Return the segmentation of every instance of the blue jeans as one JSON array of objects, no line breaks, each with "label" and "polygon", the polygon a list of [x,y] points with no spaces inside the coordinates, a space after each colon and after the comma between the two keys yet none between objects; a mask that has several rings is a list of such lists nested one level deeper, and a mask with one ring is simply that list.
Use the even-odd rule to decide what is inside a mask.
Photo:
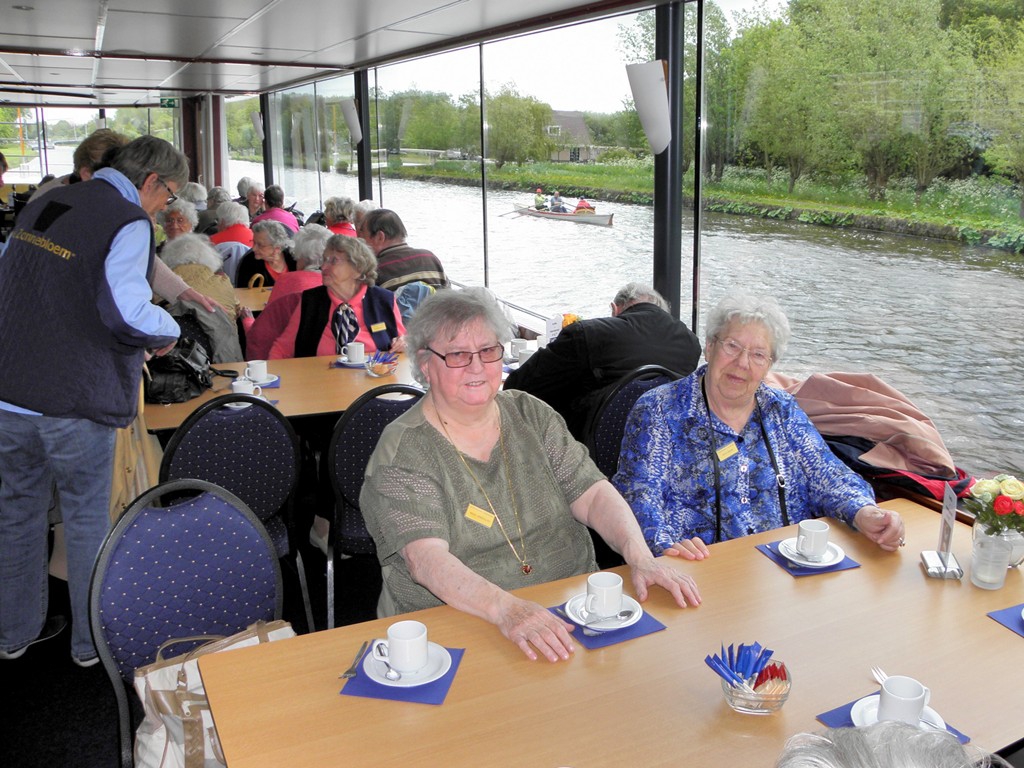
[{"label": "blue jeans", "polygon": [[97,655],[90,632],[88,601],[90,581],[95,559],[110,526],[109,506],[111,490],[115,429],[86,420],[23,415],[0,410],[0,650],[14,651],[34,640],[41,632],[47,613],[48,590],[47,575],[48,513],[55,481],[66,533],[68,556],[68,579],[72,617],[71,653],[83,662]]}]

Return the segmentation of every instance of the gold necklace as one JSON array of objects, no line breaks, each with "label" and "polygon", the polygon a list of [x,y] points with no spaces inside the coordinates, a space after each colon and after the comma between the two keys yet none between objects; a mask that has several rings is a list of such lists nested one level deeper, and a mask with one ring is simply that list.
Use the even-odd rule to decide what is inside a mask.
[{"label": "gold necklace", "polygon": [[512,502],[514,516],[523,554],[520,556],[519,552],[509,536],[491,500],[466,459],[462,451],[458,448],[447,429],[446,423],[440,415],[435,403],[431,399],[431,404],[446,436],[487,502],[491,512],[498,524],[500,529],[514,556],[521,565],[521,570],[525,576],[532,572],[532,567],[527,562],[525,541],[510,479],[507,457],[500,420],[500,407],[498,424],[499,440],[503,461],[503,468],[510,498]]}]

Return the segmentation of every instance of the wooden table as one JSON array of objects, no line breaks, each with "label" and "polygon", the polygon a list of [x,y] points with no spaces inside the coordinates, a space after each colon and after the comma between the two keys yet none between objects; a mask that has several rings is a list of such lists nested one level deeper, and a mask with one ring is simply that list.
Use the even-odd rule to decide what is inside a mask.
[{"label": "wooden table", "polygon": [[271,295],[271,288],[237,288],[236,286],[235,291],[236,296],[243,307],[246,307],[255,313],[259,313],[266,307]]},{"label": "wooden table", "polygon": [[[337,359],[333,356],[269,360],[267,372],[280,376],[280,387],[264,390],[265,398],[278,401],[276,406],[286,417],[305,416],[343,412],[360,395],[379,386],[396,383],[413,383],[412,372],[408,357],[402,353],[395,375],[374,379],[362,369],[330,368],[330,363]],[[200,405],[220,395],[231,393],[230,380],[225,377],[217,377],[212,388],[201,395],[186,402],[167,405],[146,404],[146,428],[151,432],[175,429]],[[245,372],[246,362],[217,364],[213,367]]]},{"label": "wooden table", "polygon": [[[389,620],[379,620],[202,658],[199,665],[229,767],[346,765],[361,766],[677,766],[681,760],[701,765],[771,766],[790,734],[823,728],[814,716],[877,690],[869,671],[872,665],[918,678],[932,689],[931,706],[980,747],[995,751],[1024,736],[1019,704],[1024,684],[1024,639],[987,617],[986,612],[1024,602],[1024,574],[1012,570],[1003,589],[984,592],[968,582],[926,579],[919,565],[919,551],[935,547],[940,516],[906,500],[884,502],[907,518],[907,546],[897,554],[885,553],[839,524],[832,525],[833,537],[862,568],[801,578],[790,576],[753,547],[795,534],[795,527],[714,545],[710,559],[696,564],[665,558],[696,577],[704,600],[700,608],[676,609],[662,590],[654,590],[645,606],[668,630],[596,651],[579,647],[569,663],[531,662],[493,626],[444,606],[414,614],[428,625],[432,641],[467,650],[444,705],[434,706],[339,696],[339,677],[362,640],[384,636]],[[718,678],[702,662],[722,644],[761,641],[790,666],[794,681],[790,699],[779,713],[763,717],[735,714],[725,703]],[[585,578],[578,577],[522,590],[518,594],[550,606],[585,590]],[[952,549],[969,571],[970,529],[958,523]]]}]

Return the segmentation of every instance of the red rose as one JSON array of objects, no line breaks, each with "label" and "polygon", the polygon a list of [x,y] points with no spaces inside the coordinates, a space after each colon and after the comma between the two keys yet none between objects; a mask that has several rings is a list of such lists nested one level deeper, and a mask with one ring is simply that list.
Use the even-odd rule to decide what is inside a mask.
[{"label": "red rose", "polygon": [[998,495],[993,502],[993,509],[996,515],[1006,515],[1015,511],[1014,501],[1004,495]]},{"label": "red rose", "polygon": [[1017,500],[1013,502],[1014,512],[1018,515],[1024,516],[1024,501]]}]

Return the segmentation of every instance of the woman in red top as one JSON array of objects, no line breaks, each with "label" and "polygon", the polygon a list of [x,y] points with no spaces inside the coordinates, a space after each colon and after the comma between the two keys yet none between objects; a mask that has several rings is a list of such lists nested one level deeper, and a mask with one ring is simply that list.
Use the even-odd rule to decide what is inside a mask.
[{"label": "woman in red top", "polygon": [[354,203],[352,199],[347,197],[331,197],[324,202],[324,214],[327,228],[334,234],[339,234],[357,238],[357,231],[352,222],[354,210]]}]

